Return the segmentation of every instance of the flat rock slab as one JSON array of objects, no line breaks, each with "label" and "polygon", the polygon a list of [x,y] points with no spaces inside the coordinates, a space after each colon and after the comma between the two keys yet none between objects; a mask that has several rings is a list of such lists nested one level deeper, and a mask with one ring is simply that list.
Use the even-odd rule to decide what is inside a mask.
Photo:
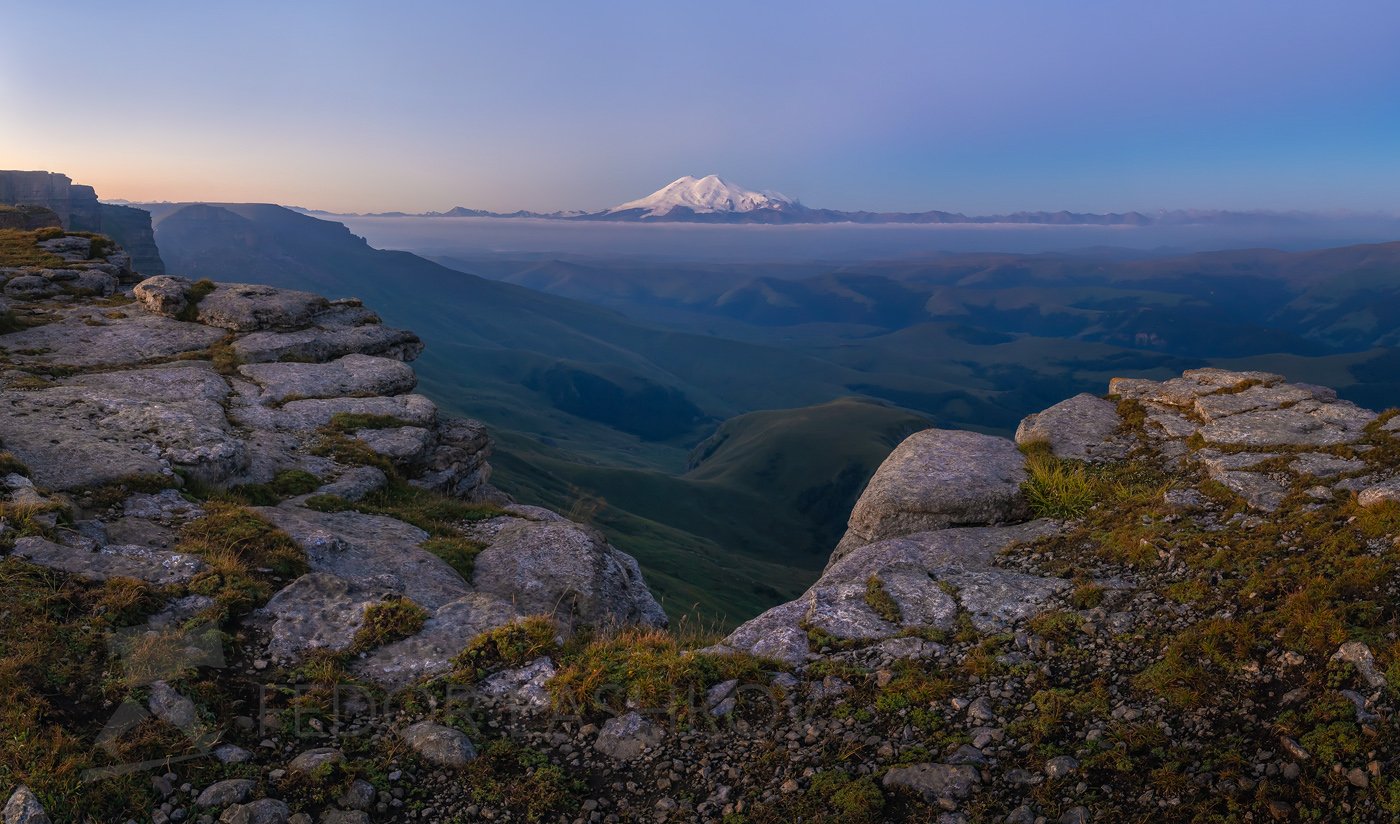
[{"label": "flat rock slab", "polygon": [[1122,422],[1117,412],[1116,404],[1087,393],[1082,393],[1022,420],[1015,434],[1016,444],[1023,445],[1039,442],[1048,444],[1053,454],[1062,458],[1090,461],[1116,460],[1125,457],[1129,449],[1129,443],[1118,435]]},{"label": "flat rock slab", "polygon": [[265,627],[268,640],[267,653],[272,659],[281,661],[298,659],[306,652],[314,649],[343,650],[350,646],[363,623],[366,608],[394,594],[392,589],[372,584],[359,585],[338,576],[323,572],[312,572],[302,576],[275,594],[254,616],[254,622]]},{"label": "flat rock slab", "polygon": [[290,398],[334,398],[347,396],[396,395],[410,392],[416,384],[416,377],[411,367],[400,361],[357,354],[351,354],[326,363],[260,363],[241,366],[239,372],[262,387],[261,402],[269,404],[280,403]]},{"label": "flat rock slab", "polygon": [[1329,478],[1362,471],[1366,469],[1366,464],[1363,460],[1344,458],[1327,454],[1307,453],[1298,456],[1293,461],[1290,467],[1293,472],[1300,475],[1319,478]]},{"label": "flat rock slab", "polygon": [[1202,426],[1199,433],[1209,443],[1237,446],[1260,447],[1287,446],[1331,446],[1359,442],[1364,436],[1366,426],[1377,414],[1343,401],[1325,402],[1311,400],[1283,409],[1270,409],[1236,414]]},{"label": "flat rock slab", "polygon": [[255,512],[286,533],[305,551],[312,571],[329,573],[359,585],[373,584],[399,592],[428,610],[433,610],[468,593],[470,587],[450,565],[418,546],[429,536],[417,527],[388,517],[351,512],[323,513],[295,506],[257,507]]},{"label": "flat rock slab", "polygon": [[1197,398],[1194,403],[1195,412],[1203,421],[1213,422],[1229,416],[1258,410],[1283,408],[1306,400],[1329,400],[1336,397],[1330,390],[1322,391],[1315,387],[1288,384],[1272,385],[1257,385],[1239,392],[1207,395]]},{"label": "flat rock slab", "polygon": [[412,361],[422,352],[423,345],[419,337],[411,332],[374,325],[335,327],[320,327],[290,332],[261,331],[252,333],[240,338],[233,343],[234,353],[245,363],[256,363],[286,361],[324,362],[346,355],[356,353]]},{"label": "flat rock slab", "polygon": [[259,401],[260,391],[254,390],[255,396],[233,406],[228,415],[238,424],[257,429],[294,432],[314,430],[329,424],[336,414],[377,415],[393,417],[415,426],[432,427],[438,420],[437,406],[425,396],[413,394],[388,397],[343,398],[297,400],[286,402],[279,408],[264,407]]},{"label": "flat rock slab", "polygon": [[999,527],[969,527],[938,530],[889,539],[869,545],[830,563],[817,583],[864,582],[871,575],[883,575],[892,569],[919,568],[930,572],[955,566],[961,568],[990,566],[1001,552],[1014,544],[1028,542],[1054,534],[1060,528],[1054,521],[1038,520],[1021,524]]},{"label": "flat rock slab", "polygon": [[501,526],[490,545],[475,558],[474,584],[478,590],[499,596],[527,614],[553,614],[568,622],[581,622],[597,626],[634,623],[665,627],[668,618],[645,584],[636,560],[610,546],[598,531],[566,521],[541,522],[515,519],[515,523]]},{"label": "flat rock slab", "polygon": [[64,319],[54,323],[0,336],[0,345],[7,350],[12,361],[21,366],[65,366],[83,368],[126,366],[206,350],[225,336],[223,331],[198,324],[182,322],[142,312],[133,308],[114,310],[129,316],[113,320],[95,308],[64,310]]},{"label": "flat rock slab", "polygon": [[263,329],[304,327],[311,323],[315,315],[328,309],[330,304],[326,298],[316,294],[261,285],[222,283],[197,304],[197,318],[202,324],[240,332],[248,332]]},{"label": "flat rock slab", "polygon": [[480,593],[469,593],[437,609],[417,634],[384,646],[358,661],[353,667],[356,673],[381,685],[392,688],[403,687],[421,678],[449,671],[453,660],[475,636],[490,629],[504,625],[518,618],[520,614],[510,603],[491,595]]},{"label": "flat rock slab", "polygon": [[197,556],[137,546],[112,545],[93,551],[61,545],[39,537],[24,537],[16,542],[13,554],[37,565],[70,573],[89,580],[104,580],[114,577],[128,577],[159,585],[187,583],[208,567]]},{"label": "flat rock slab", "polygon": [[886,538],[954,526],[1008,523],[1021,520],[1030,512],[1019,487],[1027,479],[1023,456],[1012,441],[967,431],[930,429],[914,434],[901,443],[881,465],[856,504],[849,521],[847,533],[831,557],[838,559],[854,548]]},{"label": "flat rock slab", "polygon": [[220,375],[203,366],[163,366],[67,378],[44,390],[0,392],[0,440],[33,470],[35,482],[51,489],[68,490],[114,482],[132,475],[170,475],[172,467],[182,467],[208,482],[218,482],[240,471],[247,463],[246,444],[228,430],[222,403],[230,391]]}]

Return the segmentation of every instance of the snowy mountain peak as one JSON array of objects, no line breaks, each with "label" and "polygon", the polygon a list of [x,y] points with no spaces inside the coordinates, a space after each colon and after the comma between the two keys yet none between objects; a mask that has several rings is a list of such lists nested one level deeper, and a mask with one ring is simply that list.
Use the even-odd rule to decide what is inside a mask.
[{"label": "snowy mountain peak", "polygon": [[677,208],[685,208],[696,214],[721,213],[743,213],[763,209],[780,209],[794,204],[792,199],[775,192],[760,192],[749,190],[726,181],[716,175],[702,177],[684,176],[646,197],[625,203],[608,210],[607,214],[641,210],[639,217],[662,217]]}]

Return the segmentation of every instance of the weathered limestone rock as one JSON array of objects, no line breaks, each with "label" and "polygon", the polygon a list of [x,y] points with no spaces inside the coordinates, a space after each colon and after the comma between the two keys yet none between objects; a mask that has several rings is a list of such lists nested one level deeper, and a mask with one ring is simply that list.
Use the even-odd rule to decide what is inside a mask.
[{"label": "weathered limestone rock", "polygon": [[1012,441],[971,432],[931,429],[909,436],[880,466],[853,510],[847,533],[831,557],[834,562],[856,548],[882,539],[953,526],[1008,523],[1023,519],[1029,511],[1019,486],[1026,480],[1023,457]]},{"label": "weathered limestone rock", "polygon": [[262,387],[261,402],[275,404],[291,398],[335,398],[347,396],[397,395],[411,391],[417,383],[413,369],[400,361],[357,354],[350,354],[324,364],[304,363],[263,363],[240,366],[239,372]]},{"label": "weathered limestone rock", "polygon": [[409,361],[415,359],[424,347],[421,340],[411,332],[384,327],[376,323],[370,325],[328,328],[319,326],[310,329],[288,332],[261,331],[250,334],[235,341],[233,347],[235,353],[244,363],[258,363],[284,361],[325,362],[348,354],[357,353]]},{"label": "weathered limestone rock", "polygon": [[316,495],[332,495],[352,502],[356,502],[381,489],[387,484],[387,476],[379,468],[365,466],[349,468],[332,482],[324,485],[315,491]]},{"label": "weathered limestone rock", "polygon": [[229,412],[230,418],[236,423],[256,429],[286,431],[311,431],[327,425],[336,414],[372,415],[398,418],[408,424],[430,428],[437,423],[437,406],[424,396],[411,394],[390,397],[343,398],[296,400],[286,402],[279,408],[269,408],[258,405],[235,405]]},{"label": "weathered limestone rock", "polygon": [[452,567],[418,546],[429,536],[418,528],[392,518],[353,512],[323,513],[292,506],[255,508],[255,512],[286,533],[305,551],[312,571],[329,573],[349,581],[367,582],[372,575],[374,584],[400,592],[426,609],[433,610],[468,593],[469,586]]},{"label": "weathered limestone rock", "polygon": [[354,672],[387,687],[403,687],[423,677],[450,671],[453,660],[477,634],[516,620],[521,614],[509,602],[485,593],[468,593],[437,608],[417,634],[382,647],[355,663]]},{"label": "weathered limestone rock", "polygon": [[457,768],[464,766],[476,757],[476,750],[467,736],[458,730],[429,722],[419,722],[402,731],[400,735],[411,748],[428,762],[438,766]]},{"label": "weathered limestone rock", "polygon": [[222,339],[224,332],[203,325],[183,322],[141,312],[131,312],[129,317],[111,321],[96,309],[79,308],[63,311],[63,320],[5,335],[4,344],[12,361],[19,366],[60,366],[86,368],[125,366],[174,357],[186,353],[203,351]]},{"label": "weathered limestone rock", "polygon": [[1358,503],[1364,507],[1374,506],[1387,502],[1400,502],[1400,478],[1395,478],[1367,487],[1358,494]]},{"label": "weathered limestone rock", "polygon": [[327,310],[330,305],[327,299],[316,294],[261,285],[222,283],[197,304],[197,319],[204,324],[238,332],[247,332],[264,329],[296,329],[310,324],[317,313]]},{"label": "weathered limestone rock", "polygon": [[634,711],[606,720],[594,744],[596,750],[620,762],[634,761],[647,749],[656,746],[662,741],[662,733],[653,723]]},{"label": "weathered limestone rock", "polygon": [[188,308],[193,282],[186,278],[170,276],[155,276],[142,281],[134,287],[133,294],[143,307],[155,314],[173,318],[180,316]]},{"label": "weathered limestone rock", "polygon": [[[275,660],[293,660],[312,649],[342,650],[349,647],[362,624],[366,608],[394,594],[394,589],[369,583],[362,585],[325,572],[311,572],[302,576],[275,594],[256,614],[254,622],[265,626],[268,638],[267,655]],[[372,581],[376,576],[373,570],[365,570],[365,576]]]},{"label": "weathered limestone rock", "polygon": [[0,813],[3,824],[51,824],[51,820],[43,808],[38,799],[26,785],[19,785],[9,798]]},{"label": "weathered limestone rock", "polygon": [[245,804],[237,804],[227,808],[219,819],[220,824],[288,824],[292,813],[285,802],[277,799],[264,798]]},{"label": "weathered limestone rock", "polygon": [[194,728],[198,720],[196,706],[192,700],[178,692],[165,681],[157,681],[151,684],[148,708],[154,717],[180,729],[187,730]]},{"label": "weathered limestone rock", "polygon": [[801,627],[809,612],[809,603],[804,599],[798,599],[772,608],[739,626],[719,644],[703,651],[714,654],[741,651],[763,658],[768,658],[793,666],[802,664],[812,657],[807,631]]},{"label": "weathered limestone rock", "polygon": [[523,614],[554,614],[567,623],[579,622],[600,626],[618,623],[636,623],[665,627],[667,618],[645,584],[634,558],[613,548],[598,531],[566,521],[540,522],[512,519],[517,522],[501,526],[489,546],[476,557],[474,580],[477,589],[515,604]]},{"label": "weathered limestone rock", "polygon": [[1292,471],[1297,474],[1324,479],[1361,471],[1367,466],[1363,460],[1344,458],[1326,454],[1312,453],[1305,453],[1296,457],[1291,464]]},{"label": "weathered limestone rock", "polygon": [[186,583],[208,567],[203,561],[192,555],[159,550],[138,546],[109,545],[94,552],[57,544],[40,537],[34,536],[19,539],[15,544],[14,555],[38,565],[67,572],[89,580],[105,580],[112,577],[129,577],[160,585]]},{"label": "weathered limestone rock", "polygon": [[917,794],[927,802],[935,803],[941,800],[960,800],[969,796],[974,786],[980,783],[980,774],[974,766],[930,763],[891,768],[881,781],[886,788],[906,789]]},{"label": "weathered limestone rock", "polygon": [[247,801],[256,785],[254,781],[247,779],[226,779],[215,783],[204,789],[196,799],[196,805],[202,807],[214,807],[221,808]]},{"label": "weathered limestone rock", "polygon": [[505,700],[532,710],[541,710],[549,707],[551,700],[545,684],[556,675],[556,668],[549,658],[541,657],[522,666],[497,672],[482,680],[478,686],[478,691],[483,695],[500,700]]},{"label": "weathered limestone rock", "polygon": [[1329,446],[1359,442],[1364,435],[1364,427],[1375,418],[1375,414],[1344,401],[1323,402],[1311,399],[1286,408],[1264,409],[1232,415],[1201,427],[1200,433],[1207,442],[1215,444],[1256,447],[1287,446]]},{"label": "weathered limestone rock", "polygon": [[46,390],[0,393],[0,440],[33,470],[35,482],[60,491],[109,483],[134,475],[169,475],[177,467],[214,484],[240,471],[247,463],[246,445],[226,428],[222,403],[229,389],[217,373],[202,365],[157,367],[87,375],[62,380]]},{"label": "weathered limestone rock", "polygon": [[1046,442],[1054,455],[1063,458],[1091,461],[1120,459],[1126,455],[1129,445],[1125,439],[1117,437],[1121,424],[1115,404],[1093,395],[1082,393],[1038,413],[1027,416],[1018,426],[1015,436],[1016,443],[1023,446],[1035,442]]},{"label": "weathered limestone rock", "polygon": [[327,765],[343,763],[345,759],[344,755],[340,750],[329,747],[320,747],[311,749],[301,753],[288,763],[286,768],[289,773],[298,773],[309,774]]}]

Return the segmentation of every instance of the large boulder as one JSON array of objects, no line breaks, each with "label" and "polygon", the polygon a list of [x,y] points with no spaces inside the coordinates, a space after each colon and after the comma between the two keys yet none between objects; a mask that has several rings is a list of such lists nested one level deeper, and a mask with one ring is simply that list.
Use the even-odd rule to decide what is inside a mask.
[{"label": "large boulder", "polygon": [[1121,421],[1115,404],[1088,393],[1082,393],[1022,420],[1015,434],[1016,443],[1023,446],[1039,442],[1046,443],[1054,455],[1063,458],[1090,461],[1114,460],[1126,456],[1130,443],[1119,435]]},{"label": "large boulder", "polygon": [[331,308],[326,298],[316,294],[261,285],[224,283],[219,285],[197,304],[197,316],[200,323],[237,332],[246,332],[264,329],[296,329],[309,325],[317,314]]},{"label": "large boulder", "polygon": [[488,546],[475,559],[474,583],[477,589],[509,601],[524,614],[554,614],[565,622],[598,626],[621,624],[667,625],[666,615],[645,584],[635,559],[609,545],[603,535],[594,529],[564,520],[533,521],[524,518],[504,517],[484,526],[478,535],[492,534]]},{"label": "large boulder", "polygon": [[1024,519],[1030,513],[1020,487],[1027,477],[1023,457],[1014,443],[1005,439],[967,431],[930,429],[914,434],[901,443],[881,465],[856,504],[849,520],[848,530],[830,559],[835,562],[857,547],[887,538],[950,527],[1010,523]]},{"label": "large boulder", "polygon": [[389,688],[403,687],[421,678],[443,673],[451,669],[453,659],[480,633],[507,624],[521,616],[509,602],[490,594],[473,592],[464,595],[437,608],[416,634],[381,647],[355,663],[354,670],[357,675]]}]

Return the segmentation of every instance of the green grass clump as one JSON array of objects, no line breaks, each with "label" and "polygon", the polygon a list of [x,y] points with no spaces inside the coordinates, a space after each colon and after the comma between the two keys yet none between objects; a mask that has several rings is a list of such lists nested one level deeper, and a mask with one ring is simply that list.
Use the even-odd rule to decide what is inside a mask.
[{"label": "green grass clump", "polygon": [[428,538],[420,547],[444,561],[462,576],[464,580],[471,582],[474,574],[475,559],[486,546],[471,539],[455,535],[441,535]]},{"label": "green grass clump", "polygon": [[335,432],[348,433],[360,430],[386,429],[412,426],[412,423],[391,415],[355,413],[347,413],[343,412],[333,414],[326,428]]},{"label": "green grass clump", "polygon": [[1062,642],[1069,640],[1080,630],[1081,620],[1075,613],[1062,610],[1051,610],[1041,613],[1030,619],[1027,623],[1027,628],[1037,635],[1053,641]]},{"label": "green grass clump", "polygon": [[1071,593],[1069,597],[1069,602],[1075,609],[1084,610],[1091,609],[1100,605],[1104,598],[1106,590],[1103,586],[1089,582],[1078,585]]},{"label": "green grass clump", "polygon": [[7,601],[0,613],[0,713],[0,782],[9,787],[24,782],[36,793],[53,821],[118,821],[146,816],[156,800],[147,774],[136,773],[95,782],[83,782],[83,771],[123,762],[190,754],[193,748],[182,734],[153,748],[155,728],[143,725],[117,741],[118,751],[113,757],[92,743],[92,734],[110,717],[112,708],[125,697],[127,682],[115,675],[119,669],[107,655],[113,629],[137,621],[157,608],[161,598],[147,586],[124,578],[99,584],[89,583],[13,559],[0,560],[0,589]]},{"label": "green grass clump", "polygon": [[192,284],[186,295],[186,305],[176,316],[177,320],[193,322],[198,319],[198,305],[217,288],[217,284],[208,279],[201,279]]},{"label": "green grass clump", "polygon": [[404,596],[369,605],[365,611],[362,625],[357,631],[350,648],[351,653],[368,651],[415,634],[422,628],[429,614],[419,605]]},{"label": "green grass clump", "polygon": [[555,655],[559,652],[558,627],[550,616],[537,615],[523,618],[477,635],[454,660],[454,678],[469,682],[474,681],[493,670],[520,666],[545,655]]},{"label": "green grass clump", "polygon": [[289,536],[243,506],[211,500],[205,504],[206,515],[184,526],[176,550],[198,555],[211,567],[189,584],[191,591],[215,597],[227,615],[239,615],[262,603],[284,582],[305,573],[308,568],[306,555]]},{"label": "green grass clump", "polygon": [[562,814],[576,810],[587,788],[586,783],[571,777],[562,767],[550,763],[546,755],[507,738],[489,742],[477,757],[462,770],[460,786],[467,787],[474,803],[507,809],[520,820],[535,822],[558,820]]},{"label": "green grass clump", "polygon": [[271,482],[264,484],[245,484],[234,487],[224,494],[214,493],[213,497],[223,500],[255,506],[273,506],[288,498],[309,493],[320,487],[322,481],[316,476],[303,470],[289,469],[278,472]]},{"label": "green grass clump", "polygon": [[8,451],[0,451],[0,476],[13,474],[17,474],[26,477],[30,476],[30,471],[18,458]]},{"label": "green grass clump", "polygon": [[355,504],[338,495],[328,494],[319,494],[311,496],[305,500],[304,505],[308,508],[316,511],[329,513],[351,511],[355,509]]},{"label": "green grass clump", "polygon": [[64,262],[59,256],[43,250],[37,246],[38,241],[64,235],[61,229],[56,236],[49,230],[28,231],[11,229],[0,229],[0,267],[32,267],[53,268],[62,266]]},{"label": "green grass clump", "polygon": [[559,673],[548,684],[556,707],[584,713],[619,712],[630,702],[644,707],[664,708],[679,718],[688,718],[695,714],[707,688],[731,678],[751,682],[766,681],[765,669],[775,668],[772,663],[744,654],[701,654],[684,649],[675,637],[665,631],[632,627],[604,635],[563,654]]},{"label": "green grass clump", "polygon": [[386,487],[371,494],[355,504],[355,509],[361,513],[387,515],[414,525],[434,536],[458,536],[460,524],[484,520],[504,514],[504,510],[493,504],[467,502],[444,494],[416,487],[395,477]]},{"label": "green grass clump", "polygon": [[1029,476],[1022,489],[1034,513],[1039,517],[1062,519],[1080,518],[1097,502],[1099,491],[1084,464],[1055,457],[1046,446],[1035,444],[1026,449],[1026,469]]},{"label": "green grass clump", "polygon": [[895,624],[899,624],[903,618],[898,603],[885,590],[882,582],[878,576],[872,575],[866,580],[865,601],[870,608],[885,621]]}]

